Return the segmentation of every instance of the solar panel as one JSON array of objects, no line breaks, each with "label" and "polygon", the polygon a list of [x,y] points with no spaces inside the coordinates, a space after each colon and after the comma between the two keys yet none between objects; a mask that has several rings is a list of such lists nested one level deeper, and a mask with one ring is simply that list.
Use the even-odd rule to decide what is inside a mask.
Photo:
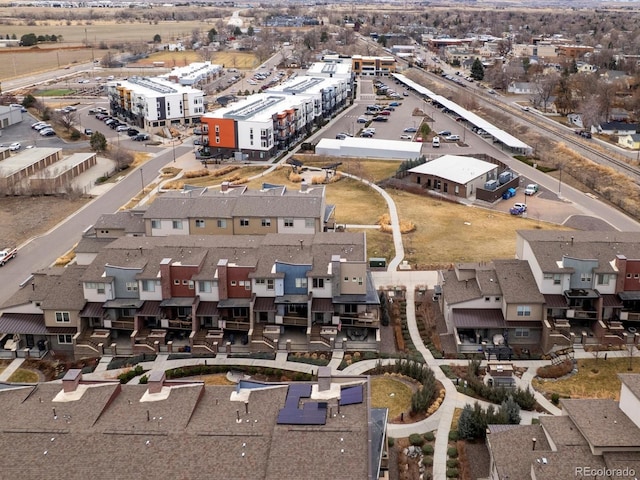
[{"label": "solar panel", "polygon": [[363,399],[363,388],[361,384],[356,386],[346,387],[341,390],[341,396],[339,404],[342,406],[343,405],[357,404],[362,403]]},{"label": "solar panel", "polygon": [[302,408],[299,408],[299,404],[300,398],[309,398],[313,387],[309,384],[295,384],[288,387],[287,395],[284,408],[280,409],[277,420],[277,424],[302,425],[324,425],[326,421],[327,402],[307,402],[303,404]]}]

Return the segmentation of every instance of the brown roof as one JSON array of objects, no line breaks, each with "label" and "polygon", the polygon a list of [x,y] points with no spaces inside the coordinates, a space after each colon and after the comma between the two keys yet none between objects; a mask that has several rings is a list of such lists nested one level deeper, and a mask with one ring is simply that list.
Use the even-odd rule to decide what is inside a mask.
[{"label": "brown roof", "polygon": [[44,322],[44,316],[40,314],[10,313],[5,313],[0,316],[0,334],[17,334],[40,335],[44,335],[48,332]]},{"label": "brown roof", "polygon": [[254,307],[254,311],[269,312],[275,312],[276,310],[274,299],[273,297],[259,297],[255,299]]},{"label": "brown roof", "polygon": [[0,391],[0,448],[3,452],[3,476],[10,478],[21,476],[34,477],[44,475],[71,480],[92,478],[117,479],[164,477],[192,479],[196,478],[246,480],[259,478],[268,480],[331,479],[368,479],[369,412],[365,403],[341,406],[340,413],[327,417],[325,425],[280,425],[275,423],[280,409],[284,407],[287,390],[286,385],[250,391],[246,408],[243,401],[232,401],[236,386],[206,386],[196,383],[174,384],[165,397],[161,395],[153,401],[144,401],[148,385],[122,385],[111,383],[87,387],[79,398],[71,401],[58,401],[62,386],[56,383]]},{"label": "brown roof", "polygon": [[[551,451],[543,431],[541,425],[512,425],[511,428],[501,428],[496,431],[489,425],[490,432],[487,436],[487,440],[493,459],[498,478],[505,478],[523,480],[530,478],[531,466],[535,459],[540,457],[542,451]],[[532,438],[536,438],[535,451],[533,447]]]},{"label": "brown roof", "polygon": [[108,214],[104,214],[100,216],[94,225],[94,230],[121,230],[128,234],[145,233],[144,219],[142,211],[138,211],[126,210]]},{"label": "brown roof", "polygon": [[454,271],[453,270],[443,271],[443,283],[442,287],[443,297],[447,304],[453,304],[460,303],[479,298],[482,296],[480,289],[476,280],[474,279],[459,281],[458,280]]},{"label": "brown roof", "polygon": [[454,325],[458,328],[503,328],[506,326],[502,312],[500,309],[454,309],[452,313]]}]

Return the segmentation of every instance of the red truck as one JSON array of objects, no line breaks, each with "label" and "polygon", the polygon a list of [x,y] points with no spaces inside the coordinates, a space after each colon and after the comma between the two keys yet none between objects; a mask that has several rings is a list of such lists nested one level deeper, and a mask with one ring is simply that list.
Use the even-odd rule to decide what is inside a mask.
[{"label": "red truck", "polygon": [[9,248],[4,248],[0,249],[0,267],[4,265],[7,261],[13,258],[17,255],[17,248],[13,247]]}]

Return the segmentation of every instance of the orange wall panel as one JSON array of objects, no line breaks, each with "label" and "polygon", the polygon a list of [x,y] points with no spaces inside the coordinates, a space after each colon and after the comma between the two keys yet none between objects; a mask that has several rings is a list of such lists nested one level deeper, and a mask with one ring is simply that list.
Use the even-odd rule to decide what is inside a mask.
[{"label": "orange wall panel", "polygon": [[[236,139],[236,124],[235,120],[222,118],[208,118],[204,117],[200,120],[208,126],[209,147],[229,148],[233,149],[237,148]],[[216,137],[219,137],[220,141],[216,143]],[[215,128],[218,127],[219,131],[217,133]]]}]

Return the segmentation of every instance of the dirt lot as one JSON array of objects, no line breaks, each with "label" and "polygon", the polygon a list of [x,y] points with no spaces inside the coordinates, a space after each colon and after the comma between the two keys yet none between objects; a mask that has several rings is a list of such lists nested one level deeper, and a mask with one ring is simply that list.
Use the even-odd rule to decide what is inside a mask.
[{"label": "dirt lot", "polygon": [[40,197],[0,197],[0,243],[8,245],[19,245],[30,238],[43,234],[69,215],[76,211],[88,202],[89,199],[42,196]]}]

